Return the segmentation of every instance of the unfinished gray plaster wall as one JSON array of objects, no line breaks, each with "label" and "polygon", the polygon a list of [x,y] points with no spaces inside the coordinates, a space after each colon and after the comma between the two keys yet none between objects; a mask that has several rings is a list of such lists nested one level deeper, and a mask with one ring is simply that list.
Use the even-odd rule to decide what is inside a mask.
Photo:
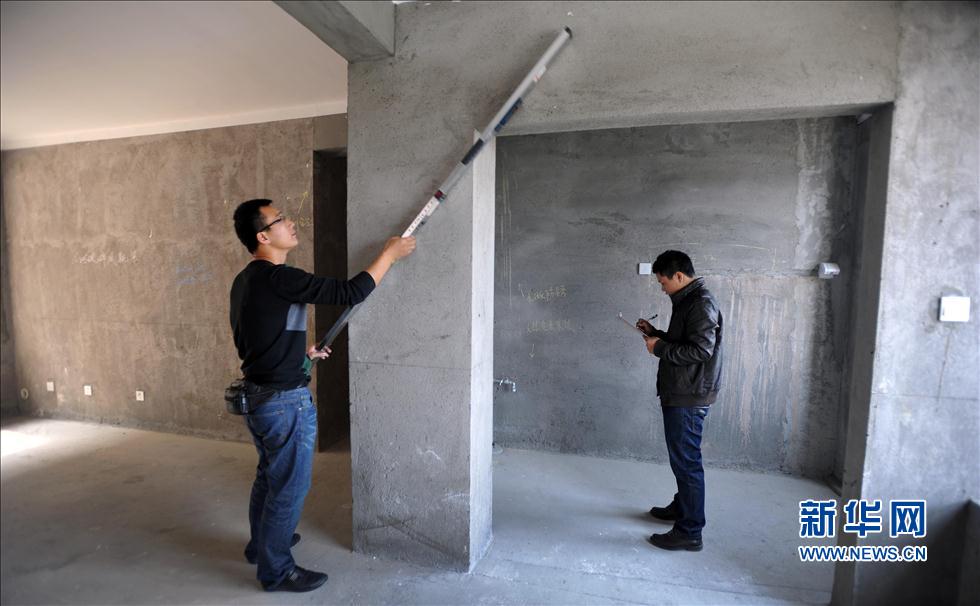
[{"label": "unfinished gray plaster wall", "polygon": [[[891,3],[715,3],[710,9],[691,3],[418,3],[397,5],[394,57],[349,65],[349,269],[361,268],[387,236],[401,232],[470,145],[473,128],[481,128],[565,24],[573,28],[575,36],[507,128],[510,134],[686,123],[844,115],[895,99],[897,8]],[[489,505],[490,464],[481,464],[490,440],[475,438],[473,422],[487,414],[491,396],[473,370],[491,379],[492,349],[479,334],[492,328],[492,312],[476,309],[473,302],[492,293],[493,274],[473,252],[484,249],[479,240],[493,237],[493,223],[481,219],[472,177],[467,177],[423,229],[417,254],[395,268],[350,327],[354,549],[443,567],[470,568],[479,557],[472,544],[485,545],[490,539],[489,525],[474,523]]]},{"label": "unfinished gray plaster wall", "polygon": [[[251,258],[234,234],[231,218],[237,203],[252,197],[272,197],[297,222],[302,244],[290,255],[289,264],[313,269],[311,182],[312,178],[313,120],[307,119],[3,152],[3,199],[7,230],[13,339],[16,344],[16,386],[28,388],[31,398],[20,405],[33,415],[90,420],[202,435],[247,439],[241,419],[225,413],[221,394],[231,379],[240,375],[228,319],[228,294],[233,277]],[[145,402],[135,401],[135,390],[145,391]],[[82,395],[85,384],[93,386],[93,396]],[[46,392],[46,381],[55,382],[55,392]]]},{"label": "unfinished gray plaster wall", "polygon": [[[848,341],[853,216],[859,203],[852,194],[857,122],[849,117],[604,130],[501,138],[498,145],[495,340],[495,376],[517,381],[517,392],[497,389],[494,406],[496,444],[595,455],[666,461],[663,426],[655,387],[656,359],[649,356],[639,335],[615,317],[620,311],[631,321],[657,314],[656,326],[665,327],[672,311],[654,276],[637,274],[637,265],[668,249],[685,250],[717,298],[725,318],[723,391],[712,410],[703,441],[707,464],[786,472],[823,479],[835,474],[840,429],[838,420]],[[844,272],[834,280],[818,280],[815,269],[819,262],[838,262]]]},{"label": "unfinished gray plaster wall", "polygon": [[[834,600],[840,604],[955,603],[960,577],[968,502],[980,493],[980,400],[977,301],[980,278],[980,184],[980,40],[980,8],[974,3],[908,3],[901,6],[898,93],[894,111],[883,232],[880,293],[870,397],[864,409],[852,404],[851,431],[868,435],[863,447],[849,448],[845,471],[844,497],[887,501],[894,498],[927,499],[928,506],[926,539],[872,535],[858,544],[927,544],[929,562],[903,567],[870,563],[838,566]],[[938,322],[938,300],[944,293],[971,296],[971,322],[956,324]]]}]

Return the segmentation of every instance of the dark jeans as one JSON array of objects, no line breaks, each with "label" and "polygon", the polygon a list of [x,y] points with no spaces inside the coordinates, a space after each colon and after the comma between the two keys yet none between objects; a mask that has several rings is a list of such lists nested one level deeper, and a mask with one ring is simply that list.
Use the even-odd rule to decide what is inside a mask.
[{"label": "dark jeans", "polygon": [[702,530],[706,523],[704,510],[705,494],[704,475],[701,451],[702,428],[709,407],[676,407],[662,406],[666,440],[671,468],[677,483],[677,491],[672,502],[668,507],[681,515],[674,525],[675,530],[683,535],[700,538]]},{"label": "dark jeans", "polygon": [[304,387],[277,393],[255,411],[244,417],[253,438],[259,457],[255,480],[252,487],[249,511],[251,538],[245,550],[246,557],[257,559],[257,577],[265,589],[275,588],[296,566],[291,554],[291,543],[311,481],[311,473],[317,422],[317,414],[309,389]]}]

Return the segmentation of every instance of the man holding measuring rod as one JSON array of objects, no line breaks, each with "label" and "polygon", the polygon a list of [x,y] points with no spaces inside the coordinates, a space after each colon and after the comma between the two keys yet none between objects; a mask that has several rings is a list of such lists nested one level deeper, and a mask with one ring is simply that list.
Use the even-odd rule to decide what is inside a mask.
[{"label": "man holding measuring rod", "polygon": [[390,237],[378,257],[364,270],[348,281],[316,276],[285,264],[289,252],[299,244],[295,223],[274,207],[269,199],[256,199],[241,203],[233,215],[236,234],[254,258],[234,279],[230,297],[230,319],[245,381],[245,420],[260,457],[249,505],[251,537],[245,549],[246,560],[257,565],[257,577],[266,591],[313,591],[325,583],[328,575],[296,566],[290,550],[300,537],[294,534],[310,484],[317,418],[304,365],[307,359],[327,358],[330,349],[306,348],[306,304],[354,305],[364,300],[376,287],[395,261],[410,254],[416,247],[415,237]]},{"label": "man holding measuring rod", "polygon": [[691,258],[683,252],[670,250],[658,256],[651,268],[662,288],[672,301],[672,312],[667,332],[657,331],[647,320],[639,319],[635,325],[643,334],[648,352],[660,359],[657,376],[657,393],[661,400],[666,440],[671,468],[677,483],[677,492],[669,505],[650,509],[650,515],[659,520],[673,523],[673,528],[665,534],[654,534],[648,539],[652,544],[663,549],[698,551],[702,549],[701,531],[705,525],[704,504],[705,494],[701,447],[702,428],[709,406],[716,400],[721,384],[722,354],[722,315],[714,298],[704,285],[703,278],[696,278]]},{"label": "man holding measuring rod", "polygon": [[[271,206],[270,200],[252,200],[241,204],[234,214],[236,233],[255,258],[237,277],[231,291],[231,320],[246,382],[236,381],[226,392],[226,403],[234,414],[244,414],[260,456],[250,507],[251,539],[245,551],[246,559],[258,562],[258,578],[268,591],[310,591],[324,584],[328,575],[296,567],[289,549],[300,537],[293,534],[309,484],[317,416],[308,390],[304,361],[327,356],[333,340],[395,261],[411,253],[416,246],[413,234],[437,210],[485,146],[502,129],[546,71],[549,64],[572,36],[571,29],[564,27],[408,227],[401,237],[390,238],[378,258],[364,271],[348,281],[320,278],[285,265],[286,255],[297,243],[295,225]],[[305,355],[306,303],[351,304],[322,340]],[[253,410],[252,397],[266,401]],[[254,393],[256,384],[264,396]]]}]

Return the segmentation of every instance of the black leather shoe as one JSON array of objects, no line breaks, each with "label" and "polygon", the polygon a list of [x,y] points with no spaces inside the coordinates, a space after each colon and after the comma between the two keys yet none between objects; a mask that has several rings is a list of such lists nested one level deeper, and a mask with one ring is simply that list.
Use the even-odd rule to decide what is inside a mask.
[{"label": "black leather shoe", "polygon": [[648,541],[653,545],[662,549],[671,550],[701,551],[703,547],[702,539],[699,537],[688,537],[679,533],[673,529],[665,534],[654,534],[649,537]]},{"label": "black leather shoe", "polygon": [[294,568],[281,583],[274,587],[265,589],[267,591],[308,592],[318,588],[328,581],[328,574],[309,570],[294,565]]},{"label": "black leather shoe", "polygon": [[680,514],[675,507],[673,502],[666,507],[653,507],[649,512],[651,516],[659,520],[671,522],[676,521],[680,519]]},{"label": "black leather shoe", "polygon": [[[296,545],[301,539],[301,535],[298,533],[294,533],[292,537],[291,547]],[[249,563],[255,565],[257,561],[256,557],[252,556],[246,555],[246,559]]]}]

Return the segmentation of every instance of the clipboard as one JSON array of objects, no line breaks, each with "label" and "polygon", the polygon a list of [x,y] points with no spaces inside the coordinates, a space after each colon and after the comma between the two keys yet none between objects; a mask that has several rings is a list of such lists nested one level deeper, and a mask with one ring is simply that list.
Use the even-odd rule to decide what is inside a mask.
[{"label": "clipboard", "polygon": [[645,333],[638,327],[626,320],[621,311],[617,316],[619,319],[623,321],[626,325],[640,333],[642,336],[647,337],[646,333]]}]

